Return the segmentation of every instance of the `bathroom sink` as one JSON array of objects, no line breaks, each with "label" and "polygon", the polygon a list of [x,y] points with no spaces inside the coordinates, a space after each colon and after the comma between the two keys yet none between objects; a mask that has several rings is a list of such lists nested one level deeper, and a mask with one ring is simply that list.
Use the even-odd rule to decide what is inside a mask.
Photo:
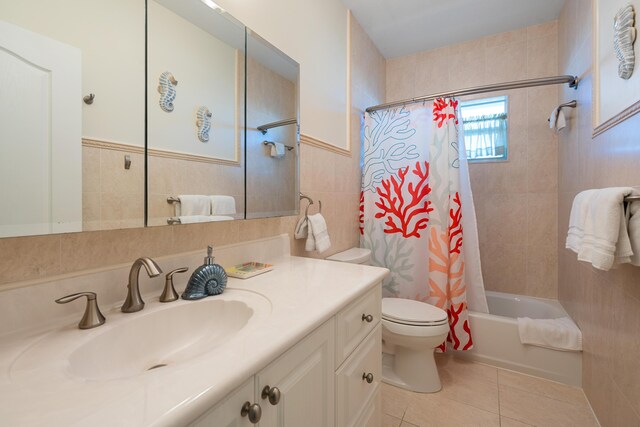
[{"label": "bathroom sink", "polygon": [[224,294],[195,301],[179,301],[167,304],[151,303],[142,311],[134,314],[124,314],[113,310],[105,325],[88,331],[68,328],[64,330],[50,333],[20,356],[12,368],[12,378],[22,373],[32,371],[35,366],[49,365],[53,368],[64,365],[63,374],[83,380],[110,380],[134,377],[158,369],[167,369],[223,346],[242,332],[266,317],[271,311],[271,305],[268,299],[253,292],[238,290],[227,290]]}]

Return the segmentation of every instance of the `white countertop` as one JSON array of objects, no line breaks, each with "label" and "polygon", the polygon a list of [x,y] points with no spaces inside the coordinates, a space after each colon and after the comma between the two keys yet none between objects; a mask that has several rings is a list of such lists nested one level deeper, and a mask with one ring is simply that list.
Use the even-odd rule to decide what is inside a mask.
[{"label": "white countertop", "polygon": [[[267,260],[276,266],[273,271],[245,280],[230,278],[226,289],[256,292],[271,302],[271,313],[237,333],[224,344],[187,362],[178,363],[128,378],[111,380],[88,380],[58,374],[66,369],[53,361],[29,369],[24,361],[17,363],[19,356],[53,330],[63,330],[69,337],[100,332],[101,327],[85,331],[77,329],[78,316],[55,319],[45,328],[41,327],[1,336],[0,361],[0,420],[3,425],[25,425],[158,426],[182,425],[192,421],[273,360],[360,295],[377,285],[388,273],[387,269],[289,256]],[[126,316],[137,315],[120,313],[116,304],[101,308],[107,317],[107,324],[126,321]],[[188,300],[160,305],[156,292],[153,297],[145,295],[146,310],[160,309],[172,304],[197,304]],[[58,375],[50,375],[48,370],[57,370]]]}]

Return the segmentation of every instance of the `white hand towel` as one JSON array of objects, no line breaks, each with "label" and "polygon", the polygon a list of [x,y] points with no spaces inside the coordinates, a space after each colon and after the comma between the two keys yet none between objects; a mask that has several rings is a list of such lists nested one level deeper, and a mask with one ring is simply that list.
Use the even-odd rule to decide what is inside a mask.
[{"label": "white hand towel", "polygon": [[296,225],[294,233],[294,238],[297,239],[302,239],[307,238],[308,232],[308,220],[306,216],[302,216],[299,220]]},{"label": "white hand towel", "polygon": [[630,260],[631,264],[635,266],[640,266],[640,202],[631,202],[628,208],[629,221],[628,228],[630,242],[633,253]]},{"label": "white hand towel", "polygon": [[188,216],[179,216],[180,222],[182,224],[189,224],[196,223],[211,222],[215,220],[210,216],[206,215],[190,215]]},{"label": "white hand towel", "polygon": [[230,196],[222,195],[213,195],[209,197],[210,201],[211,215],[231,215],[236,213],[235,201],[234,197]]},{"label": "white hand towel", "polygon": [[271,157],[277,158],[281,158],[285,156],[285,148],[284,144],[280,143],[274,142],[271,145],[271,149],[270,153]]},{"label": "white hand towel", "polygon": [[550,129],[555,129],[557,120],[557,115],[559,110],[558,108],[554,108],[550,115],[549,120],[549,125]]},{"label": "white hand towel", "polygon": [[313,235],[313,239],[315,240],[315,249],[320,253],[324,252],[331,247],[331,244],[329,236],[326,222],[322,214],[318,213],[308,217],[309,229],[309,236]]},{"label": "white hand towel", "polygon": [[555,125],[555,130],[558,132],[565,128],[566,126],[566,120],[564,112],[560,109],[559,108],[557,115]]},{"label": "white hand towel", "polygon": [[207,216],[211,214],[211,203],[208,196],[200,195],[180,195],[178,196],[180,203],[175,204],[176,216],[192,216],[203,215]]},{"label": "white hand towel", "polygon": [[578,254],[578,260],[589,262],[596,268],[607,271],[615,264],[630,262],[630,257],[633,253],[627,231],[627,225],[622,202],[625,196],[635,192],[631,187],[616,187],[597,190],[588,190],[577,195],[573,203],[566,243],[566,247],[572,250]]},{"label": "white hand towel", "polygon": [[565,317],[556,319],[532,319],[527,317],[521,318],[517,318],[521,344],[527,344],[567,351],[582,351],[582,338],[581,331],[569,317]]}]

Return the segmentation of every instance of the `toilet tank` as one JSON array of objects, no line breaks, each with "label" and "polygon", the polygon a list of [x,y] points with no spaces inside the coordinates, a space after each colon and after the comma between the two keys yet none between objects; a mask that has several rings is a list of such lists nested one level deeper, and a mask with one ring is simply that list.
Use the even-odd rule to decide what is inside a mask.
[{"label": "toilet tank", "polygon": [[370,265],[371,251],[370,249],[354,247],[345,251],[337,253],[325,259],[329,260],[350,263],[361,264],[366,265]]}]

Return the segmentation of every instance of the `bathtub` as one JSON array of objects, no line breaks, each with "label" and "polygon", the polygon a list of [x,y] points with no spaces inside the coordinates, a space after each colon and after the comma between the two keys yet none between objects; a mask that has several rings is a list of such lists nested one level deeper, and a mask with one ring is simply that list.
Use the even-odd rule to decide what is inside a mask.
[{"label": "bathtub", "polygon": [[582,366],[582,353],[574,351],[562,351],[521,344],[518,331],[517,317],[544,318],[568,317],[567,313],[558,301],[497,292],[486,291],[490,314],[475,312],[469,314],[471,331],[475,347],[469,351],[455,351],[456,355],[461,357],[499,367],[533,375],[571,385],[581,386]]}]

